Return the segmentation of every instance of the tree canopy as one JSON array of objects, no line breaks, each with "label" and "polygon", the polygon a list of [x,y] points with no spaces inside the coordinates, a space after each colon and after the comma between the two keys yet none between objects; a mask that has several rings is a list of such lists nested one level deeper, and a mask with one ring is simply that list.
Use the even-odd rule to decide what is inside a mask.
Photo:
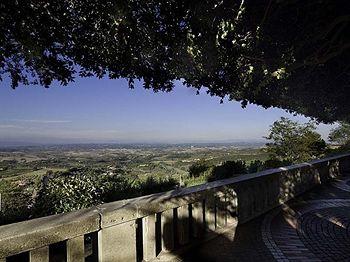
[{"label": "tree canopy", "polygon": [[332,129],[329,135],[329,140],[334,144],[341,146],[345,146],[349,147],[350,145],[350,124],[345,122],[341,122],[337,128]]},{"label": "tree canopy", "polygon": [[315,130],[316,128],[313,122],[309,122],[304,124],[300,124],[287,118],[282,117],[280,120],[274,122],[266,139],[270,140],[271,142],[266,144],[267,148],[266,149],[272,160],[285,161],[292,163],[302,162],[321,157],[325,153],[326,147],[326,143]]},{"label": "tree canopy", "polygon": [[3,0],[0,5],[0,77],[11,77],[13,89],[20,84],[38,84],[49,87],[54,80],[66,85],[78,75],[85,77],[91,76],[129,79],[129,84],[132,88],[135,80],[142,80],[145,88],[156,90],[171,91],[175,80],[181,80],[185,85],[197,88],[207,87],[208,94],[240,101],[244,107],[247,103],[257,104],[266,108],[271,106],[283,108],[292,112],[304,114],[325,122],[340,120],[349,120],[350,78],[350,15],[348,1],[320,0],[253,0],[249,1],[215,0],[192,1],[186,0],[149,1],[133,0],[110,1],[46,0]]}]

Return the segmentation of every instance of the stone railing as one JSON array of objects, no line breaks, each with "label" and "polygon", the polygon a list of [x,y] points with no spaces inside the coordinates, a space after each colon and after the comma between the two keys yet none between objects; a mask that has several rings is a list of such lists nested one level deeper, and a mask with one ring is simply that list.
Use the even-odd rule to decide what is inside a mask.
[{"label": "stone railing", "polygon": [[0,227],[0,261],[85,261],[98,261],[102,262],[121,261],[137,261],[164,260],[170,256],[178,254],[187,249],[219,234],[226,230],[234,230],[238,222],[243,223],[269,210],[314,187],[350,170],[350,154],[329,158],[237,177],[213,182],[197,186],[131,199],[104,204],[99,206],[74,212],[35,219]]}]

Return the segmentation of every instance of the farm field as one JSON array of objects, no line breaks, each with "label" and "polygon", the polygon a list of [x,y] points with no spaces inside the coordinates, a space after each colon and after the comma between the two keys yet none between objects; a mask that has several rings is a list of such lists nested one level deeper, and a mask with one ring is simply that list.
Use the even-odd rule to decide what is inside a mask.
[{"label": "farm field", "polygon": [[[193,145],[189,144],[175,145],[134,145],[94,144],[92,145],[69,145],[47,146],[4,148],[0,149],[0,191],[1,197],[0,224],[23,220],[31,218],[38,208],[43,209],[38,202],[39,197],[46,198],[42,190],[46,188],[49,180],[52,186],[63,179],[66,185],[73,185],[78,178],[80,183],[90,183],[90,178],[96,184],[80,184],[81,188],[89,186],[98,192],[103,191],[106,183],[101,181],[109,177],[117,187],[111,191],[111,195],[100,201],[110,201],[169,190],[179,187],[191,186],[207,182],[208,178],[214,167],[232,161],[242,160],[247,164],[256,160],[265,161],[269,156],[262,150],[261,145],[247,144],[242,145],[226,144],[199,144]],[[207,167],[205,172],[194,176],[188,171],[198,163],[204,163]],[[57,192],[53,199],[67,199],[62,194],[77,194],[74,189],[71,193],[67,191]],[[44,215],[62,211],[55,210]],[[76,200],[75,204],[79,206],[80,200]],[[95,202],[88,202],[87,207]]]}]

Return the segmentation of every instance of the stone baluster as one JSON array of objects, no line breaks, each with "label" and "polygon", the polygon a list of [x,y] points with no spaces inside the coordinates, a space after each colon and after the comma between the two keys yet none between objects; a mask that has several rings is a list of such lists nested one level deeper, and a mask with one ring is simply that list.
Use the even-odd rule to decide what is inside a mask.
[{"label": "stone baluster", "polygon": [[216,213],[217,223],[216,223],[218,228],[222,228],[226,226],[227,222],[227,206],[226,195],[223,189],[221,191],[221,189],[216,192],[215,197]]},{"label": "stone baluster", "polygon": [[170,251],[174,249],[174,213],[173,209],[168,209],[170,210],[163,211],[161,215],[161,229],[162,235],[161,233],[162,243],[162,251],[166,252]]},{"label": "stone baluster", "polygon": [[204,225],[203,215],[203,201],[199,202],[197,202],[192,204],[192,221],[191,225],[192,231],[192,237],[197,238],[198,238],[202,237]]},{"label": "stone baluster", "polygon": [[238,214],[237,213],[238,204],[237,199],[237,195],[235,191],[231,188],[227,188],[226,191],[227,212],[227,225],[231,225],[237,222],[237,218]]},{"label": "stone baluster", "polygon": [[67,247],[67,262],[84,262],[85,258],[84,257],[84,236],[80,236],[70,239],[68,239],[66,243]]},{"label": "stone baluster", "polygon": [[98,232],[98,250],[99,262],[105,262],[116,261],[114,262],[123,261],[136,261],[136,219],[131,221],[109,227],[103,228]]},{"label": "stone baluster", "polygon": [[155,258],[156,256],[156,214],[153,214],[146,217],[142,218],[143,238],[143,260],[145,261],[149,261]]},{"label": "stone baluster", "polygon": [[49,262],[49,248],[50,247],[46,246],[44,247],[30,251],[29,254],[29,261],[32,262]]},{"label": "stone baluster", "polygon": [[177,208],[177,215],[178,213],[177,220],[178,218],[177,224],[177,228],[178,240],[180,245],[184,245],[188,244],[189,240],[189,207],[190,206],[186,205]]},{"label": "stone baluster", "polygon": [[209,231],[215,231],[216,227],[216,211],[215,200],[215,196],[212,190],[211,190],[206,194],[205,207],[205,219],[206,229]]}]

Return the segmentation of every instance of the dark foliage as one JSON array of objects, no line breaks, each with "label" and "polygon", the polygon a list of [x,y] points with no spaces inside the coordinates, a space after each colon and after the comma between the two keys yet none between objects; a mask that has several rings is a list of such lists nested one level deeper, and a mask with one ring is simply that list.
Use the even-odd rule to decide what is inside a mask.
[{"label": "dark foliage", "polygon": [[201,160],[196,162],[189,167],[189,176],[192,177],[198,177],[204,174],[204,172],[208,170],[211,166],[208,162],[204,160]]},{"label": "dark foliage", "polygon": [[89,207],[103,203],[115,201],[170,190],[175,188],[177,184],[174,179],[156,179],[151,176],[144,181],[139,181],[135,183],[131,179],[126,177],[124,173],[112,174],[108,174],[102,169],[78,168],[73,168],[67,171],[49,174],[43,178],[37,197],[36,197],[33,211],[36,216],[40,216],[60,213]]},{"label": "dark foliage", "polygon": [[1,197],[1,204],[2,204],[0,212],[0,225],[10,223],[16,222],[20,220],[24,220],[29,218],[31,214],[32,197],[30,193],[24,190],[20,186],[16,185],[16,186],[12,185],[11,182],[1,181],[0,189],[2,190]]},{"label": "dark foliage", "polygon": [[250,173],[255,173],[263,170],[264,168],[264,162],[259,160],[255,160],[253,161],[248,165],[247,172]]},{"label": "dark foliage", "polygon": [[241,174],[243,174],[247,173],[247,169],[245,161],[239,160],[235,161],[227,161],[220,165],[214,167],[211,174],[207,179],[209,181],[213,181],[221,179],[223,179],[235,176]]},{"label": "dark foliage", "polygon": [[266,160],[263,164],[263,169],[268,169],[281,167],[291,165],[289,164],[293,164],[287,160],[270,159]]},{"label": "dark foliage", "polygon": [[172,178],[166,179],[158,179],[158,180],[151,176],[149,176],[145,181],[141,182],[139,182],[137,188],[139,188],[138,194],[142,195],[146,195],[155,193],[168,191],[174,189],[175,189],[178,184],[176,180]]},{"label": "dark foliage", "polygon": [[35,0],[3,0],[0,5],[0,77],[10,76],[14,88],[19,84],[30,84],[35,83],[47,86],[56,80],[63,84],[74,80],[75,75],[117,78],[127,78],[131,88],[135,80],[142,78],[145,88],[172,91],[174,80],[181,80],[187,85],[197,88],[208,87],[208,94],[241,101],[243,107],[250,102],[267,107],[276,106],[317,118],[322,121],[349,120],[350,112],[349,64],[350,56],[350,20],[348,0],[298,0],[292,1],[258,0],[247,1],[217,0],[191,1],[185,0],[153,1],[125,0],[121,1]]},{"label": "dark foliage", "polygon": [[336,145],[349,148],[350,142],[350,124],[345,122],[341,122],[338,127],[337,127],[330,131],[329,138],[330,142]]}]

